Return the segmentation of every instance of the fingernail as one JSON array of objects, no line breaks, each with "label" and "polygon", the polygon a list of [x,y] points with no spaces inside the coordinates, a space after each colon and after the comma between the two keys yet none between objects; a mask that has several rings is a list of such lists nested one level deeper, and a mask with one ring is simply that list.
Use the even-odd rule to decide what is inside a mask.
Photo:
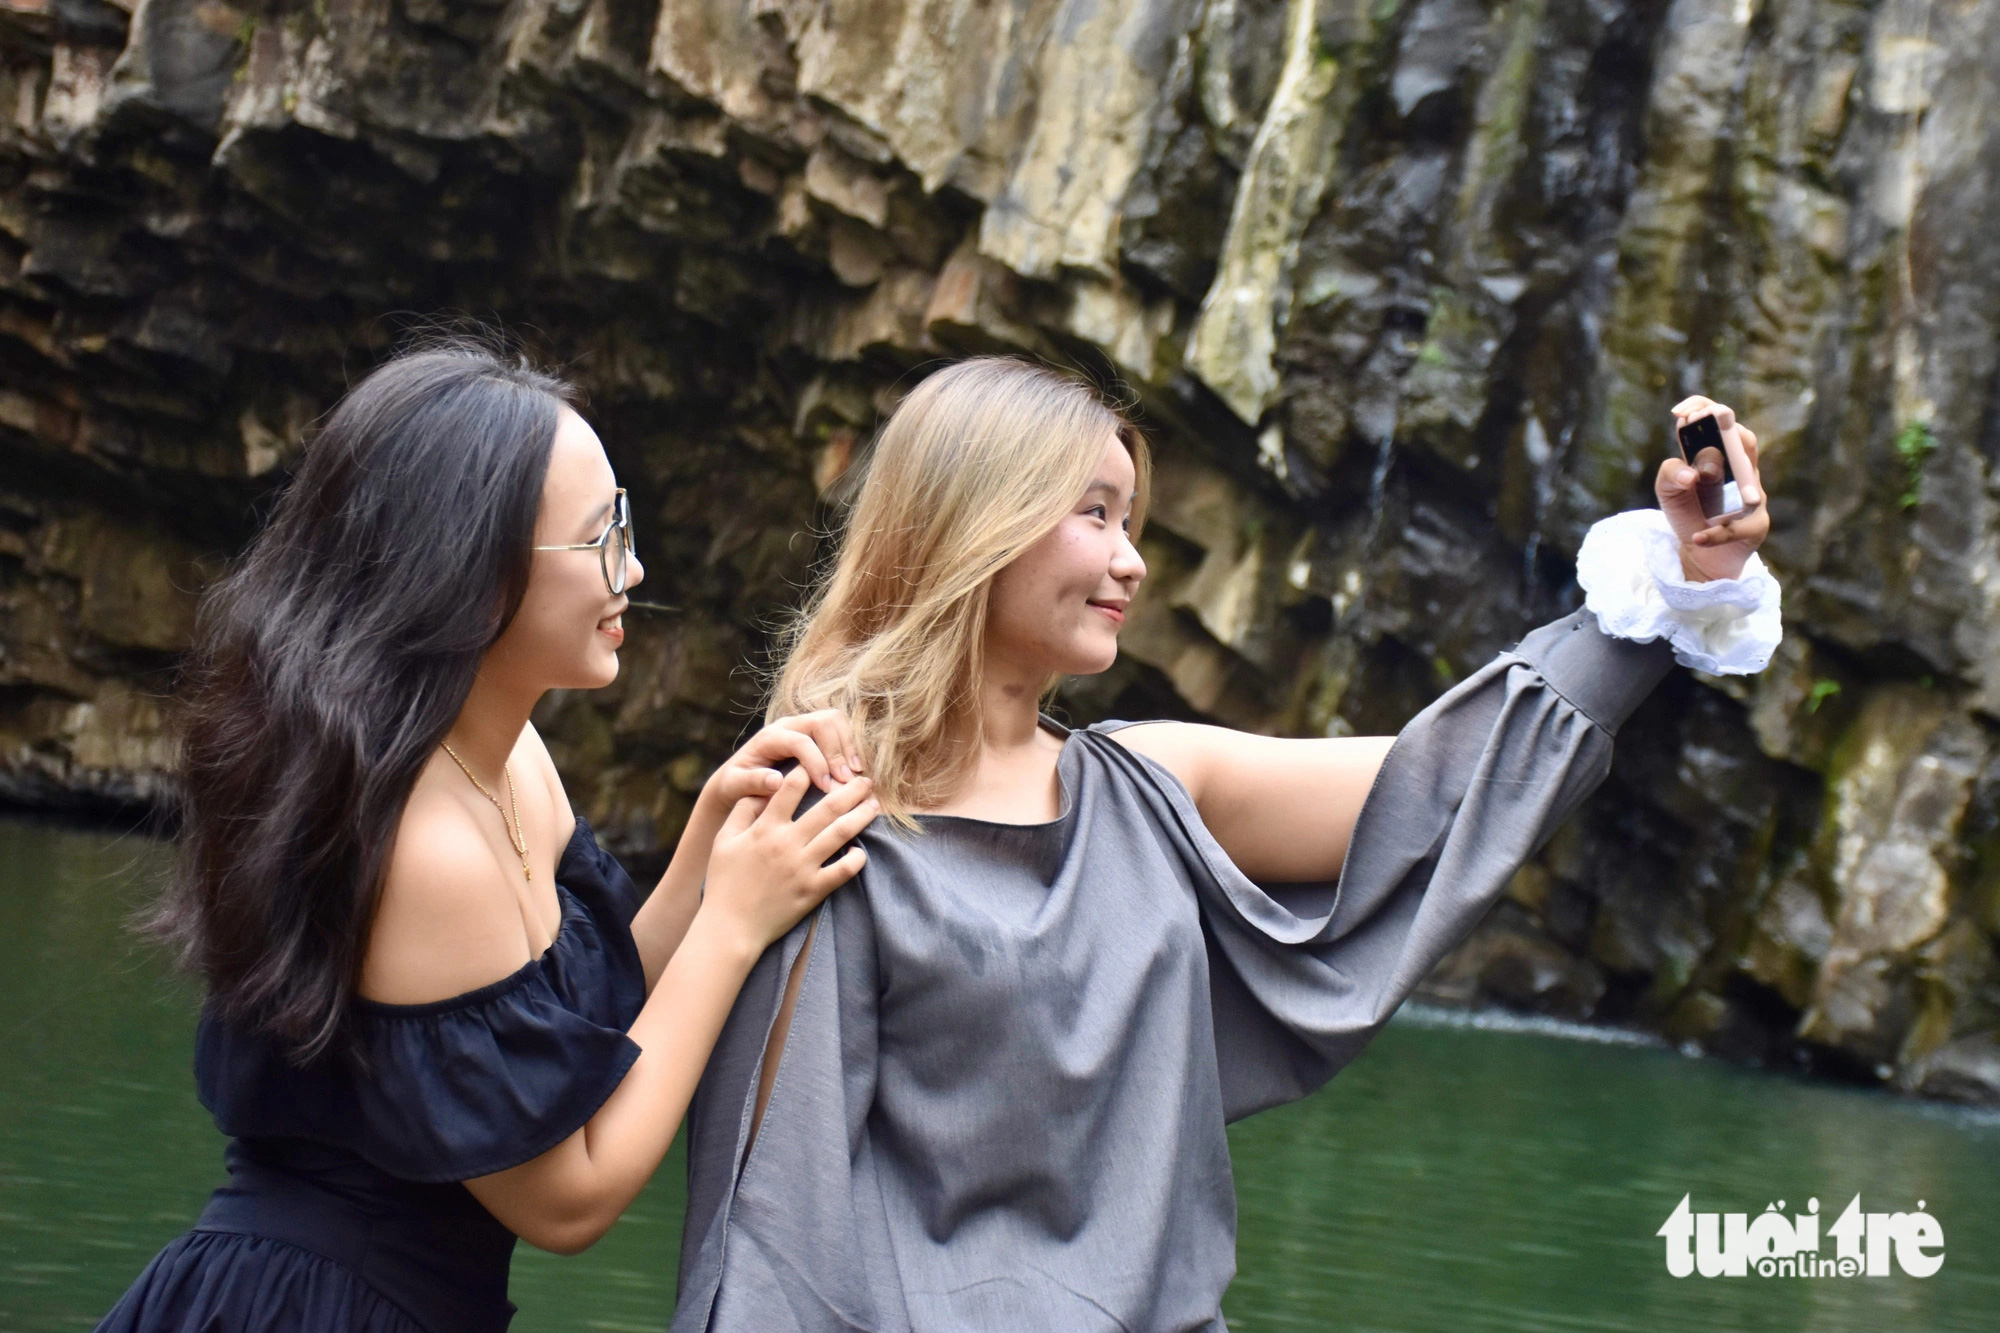
[{"label": "fingernail", "polygon": [[1755,504],[1759,502],[1760,498],[1759,492],[1754,489],[1750,489],[1742,492],[1742,499],[1747,504]]},{"label": "fingernail", "polygon": [[860,757],[858,754],[850,755],[850,762],[852,767],[858,772],[864,768]]},{"label": "fingernail", "polygon": [[1696,479],[1697,475],[1692,467],[1682,470],[1677,479],[1679,483],[1684,485],[1693,483]]}]

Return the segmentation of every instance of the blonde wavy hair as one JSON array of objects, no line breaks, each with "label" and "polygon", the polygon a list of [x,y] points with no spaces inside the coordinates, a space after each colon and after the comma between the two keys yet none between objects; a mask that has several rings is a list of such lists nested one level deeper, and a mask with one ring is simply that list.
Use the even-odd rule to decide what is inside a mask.
[{"label": "blonde wavy hair", "polygon": [[849,717],[885,816],[913,828],[912,812],[948,801],[968,776],[984,738],[980,699],[989,588],[996,574],[1057,525],[1094,480],[1104,441],[1113,432],[1132,457],[1137,480],[1131,532],[1137,539],[1151,483],[1148,445],[1134,424],[1079,377],[1022,358],[986,356],[960,361],[927,377],[899,405],[882,428],[867,459],[831,571],[789,627],[767,715],[769,719],[834,707]]}]

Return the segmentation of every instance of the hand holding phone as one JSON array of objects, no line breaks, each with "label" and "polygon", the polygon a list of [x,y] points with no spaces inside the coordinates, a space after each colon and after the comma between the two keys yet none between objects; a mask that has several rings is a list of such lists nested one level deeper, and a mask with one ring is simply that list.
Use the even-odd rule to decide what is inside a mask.
[{"label": "hand holding phone", "polygon": [[1685,421],[1677,429],[1676,438],[1683,460],[1696,468],[1702,478],[1695,484],[1705,517],[1716,518],[1741,512],[1740,484],[1716,416],[1711,412]]},{"label": "hand holding phone", "polygon": [[1770,523],[1760,476],[1756,434],[1738,423],[1730,407],[1697,394],[1674,405],[1676,448],[1660,465],[1654,484],[1661,506],[1681,543],[1682,565],[1689,579],[1734,578],[1769,531]]}]

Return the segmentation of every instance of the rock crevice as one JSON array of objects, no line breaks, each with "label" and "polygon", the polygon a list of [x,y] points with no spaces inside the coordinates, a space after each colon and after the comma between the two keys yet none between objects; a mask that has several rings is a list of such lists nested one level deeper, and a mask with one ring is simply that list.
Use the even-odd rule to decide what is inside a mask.
[{"label": "rock crevice", "polygon": [[1759,678],[1674,677],[1625,729],[1612,781],[1519,877],[1506,903],[1433,979],[1433,994],[1646,1024],[1707,1049],[1971,1100],[2000,1100],[2000,831],[2000,514],[2000,132],[1980,110],[2000,98],[2000,5],[1821,0],[471,0],[0,0],[0,794],[36,806],[157,804],[171,762],[164,701],[199,589],[241,545],[319,413],[420,318],[498,319],[576,377],[633,497],[650,580],[615,687],[548,700],[539,719],[593,821],[636,865],[659,861],[702,778],[751,717],[771,625],[810,574],[838,481],[909,383],[944,356],[1002,349],[1074,364],[1135,400],[1161,453],[1149,583],[1114,671],[1067,689],[1075,715],[1154,713],[1302,734],[1385,733],[1535,624],[1577,603],[1570,558],[1589,521],[1646,502],[1675,398],[1711,391],[1760,428],[1777,529],[1764,554],[1786,587],[1787,644]]}]

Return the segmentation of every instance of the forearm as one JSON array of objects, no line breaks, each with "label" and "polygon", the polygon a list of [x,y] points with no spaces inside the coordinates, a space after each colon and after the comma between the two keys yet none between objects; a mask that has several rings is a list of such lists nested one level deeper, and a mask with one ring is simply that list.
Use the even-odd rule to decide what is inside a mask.
[{"label": "forearm", "polygon": [[697,914],[629,1035],[643,1050],[630,1072],[582,1132],[592,1186],[586,1191],[606,1225],[623,1211],[653,1173],[672,1142],[723,1025],[750,970],[762,951],[755,943],[717,924],[718,917]]},{"label": "forearm", "polygon": [[649,898],[634,917],[632,930],[641,955],[649,991],[656,986],[687,933],[701,906],[702,888],[714,839],[729,811],[704,788],[683,830],[673,857]]},{"label": "forearm", "polygon": [[[1362,806],[1372,792],[1395,737],[1358,737],[1320,741],[1282,741],[1245,737],[1225,749],[1228,783],[1219,783],[1202,810],[1206,820],[1211,804],[1219,812],[1211,830],[1252,878],[1278,883],[1335,878],[1340,874]],[[1568,614],[1532,631],[1510,652],[1533,663],[1552,687],[1613,734],[1673,666],[1665,644],[1638,644],[1605,634],[1588,610]]]},{"label": "forearm", "polygon": [[1510,652],[1532,664],[1551,687],[1610,734],[1614,734],[1675,665],[1670,644],[1658,640],[1636,641],[1607,633],[1591,610],[1581,607],[1528,633]]},{"label": "forearm", "polygon": [[[1447,953],[1471,933],[1518,869],[1608,774],[1614,729],[1673,662],[1666,644],[1632,645],[1633,657],[1567,616],[1532,633],[1518,650],[1498,654],[1410,719],[1378,762],[1358,815],[1346,814],[1352,792],[1319,803],[1340,813],[1301,816],[1301,829],[1319,820],[1350,821],[1343,864],[1311,890],[1272,893],[1245,873],[1248,856],[1212,854],[1201,840],[1223,841],[1206,816],[1185,823],[1212,957],[1242,984],[1216,987],[1217,1053],[1227,1116],[1234,1118],[1305,1095],[1355,1056]],[[1316,784],[1292,769],[1293,784],[1310,793]]]},{"label": "forearm", "polygon": [[760,950],[740,932],[724,926],[716,915],[697,913],[628,1034],[642,1050],[614,1092],[579,1131],[540,1158],[496,1175],[465,1183],[491,1212],[529,1243],[560,1253],[576,1253],[600,1237],[644,1187],[669,1149],[725,1021]]}]

